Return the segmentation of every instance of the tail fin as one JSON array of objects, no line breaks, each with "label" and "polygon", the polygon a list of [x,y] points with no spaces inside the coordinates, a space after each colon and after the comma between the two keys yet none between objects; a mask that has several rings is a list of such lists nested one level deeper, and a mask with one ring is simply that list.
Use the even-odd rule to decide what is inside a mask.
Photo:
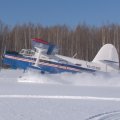
[{"label": "tail fin", "polygon": [[119,59],[117,51],[115,47],[111,44],[107,44],[103,46],[99,51],[93,60],[93,62],[99,63],[97,62],[102,62],[110,64],[114,64],[113,63],[117,65],[118,67],[119,65]]}]

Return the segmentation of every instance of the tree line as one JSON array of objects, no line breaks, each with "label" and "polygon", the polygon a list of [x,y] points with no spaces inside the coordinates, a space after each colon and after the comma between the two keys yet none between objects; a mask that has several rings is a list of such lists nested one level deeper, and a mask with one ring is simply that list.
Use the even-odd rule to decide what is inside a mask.
[{"label": "tree line", "polygon": [[71,57],[77,54],[76,58],[82,59],[86,60],[91,61],[97,53],[101,46],[107,43],[111,43],[112,44],[116,47],[120,57],[120,25],[118,24],[108,24],[100,26],[92,26],[84,24],[79,24],[74,28],[70,28],[69,26],[65,25],[46,26],[46,27],[39,24],[35,24],[29,23],[20,25],[18,24],[13,27],[9,27],[11,26],[4,24],[1,20],[0,22],[0,53],[1,55],[5,47],[6,47],[7,50],[14,51],[19,51],[24,48],[26,49],[31,48],[31,38],[40,38],[57,45],[58,47],[59,45],[59,53],[63,55],[69,56]]}]

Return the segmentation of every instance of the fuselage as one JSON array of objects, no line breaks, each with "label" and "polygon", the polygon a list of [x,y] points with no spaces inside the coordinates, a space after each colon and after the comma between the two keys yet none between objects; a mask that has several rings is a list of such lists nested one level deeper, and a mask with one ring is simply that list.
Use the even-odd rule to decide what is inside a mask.
[{"label": "fuselage", "polygon": [[56,54],[47,55],[46,52],[42,51],[38,52],[40,50],[37,48],[38,49],[32,52],[34,53],[30,54],[22,54],[22,52],[18,53],[10,52],[6,52],[6,54],[4,56],[3,63],[8,65],[13,68],[18,68],[26,70],[26,69],[31,68],[39,70],[43,72],[53,73],[70,72],[74,73],[79,72],[92,72],[92,73],[96,71],[103,72],[109,72],[113,71],[116,72],[117,70],[112,68],[112,67],[102,63],[98,63],[90,62],[85,61],[73,58],[60,55]]}]

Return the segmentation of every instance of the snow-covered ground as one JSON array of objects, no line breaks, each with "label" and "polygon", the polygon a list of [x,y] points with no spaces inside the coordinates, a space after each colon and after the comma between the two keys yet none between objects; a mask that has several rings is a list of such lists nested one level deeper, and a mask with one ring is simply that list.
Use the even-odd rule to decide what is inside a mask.
[{"label": "snow-covered ground", "polygon": [[32,71],[26,72],[28,73],[23,73],[23,71],[17,70],[2,70],[0,73],[0,120],[77,120],[75,119],[84,120],[120,120],[120,75],[114,74],[108,76],[102,75],[94,75],[85,73],[79,74],[70,74],[66,73],[54,75],[41,75]]}]

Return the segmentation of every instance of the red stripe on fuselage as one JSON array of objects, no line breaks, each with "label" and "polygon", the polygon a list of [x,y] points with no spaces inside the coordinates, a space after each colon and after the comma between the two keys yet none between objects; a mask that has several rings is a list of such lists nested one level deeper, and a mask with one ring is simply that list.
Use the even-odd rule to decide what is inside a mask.
[{"label": "red stripe on fuselage", "polygon": [[[74,71],[79,72],[80,70],[72,67],[60,65],[61,64],[56,64],[43,62],[39,62],[40,65],[42,65],[54,67],[61,69],[68,70],[70,70]],[[33,60],[22,58],[17,57],[13,56],[5,55],[5,57],[10,59],[22,61],[27,62],[35,63],[35,60]]]}]

